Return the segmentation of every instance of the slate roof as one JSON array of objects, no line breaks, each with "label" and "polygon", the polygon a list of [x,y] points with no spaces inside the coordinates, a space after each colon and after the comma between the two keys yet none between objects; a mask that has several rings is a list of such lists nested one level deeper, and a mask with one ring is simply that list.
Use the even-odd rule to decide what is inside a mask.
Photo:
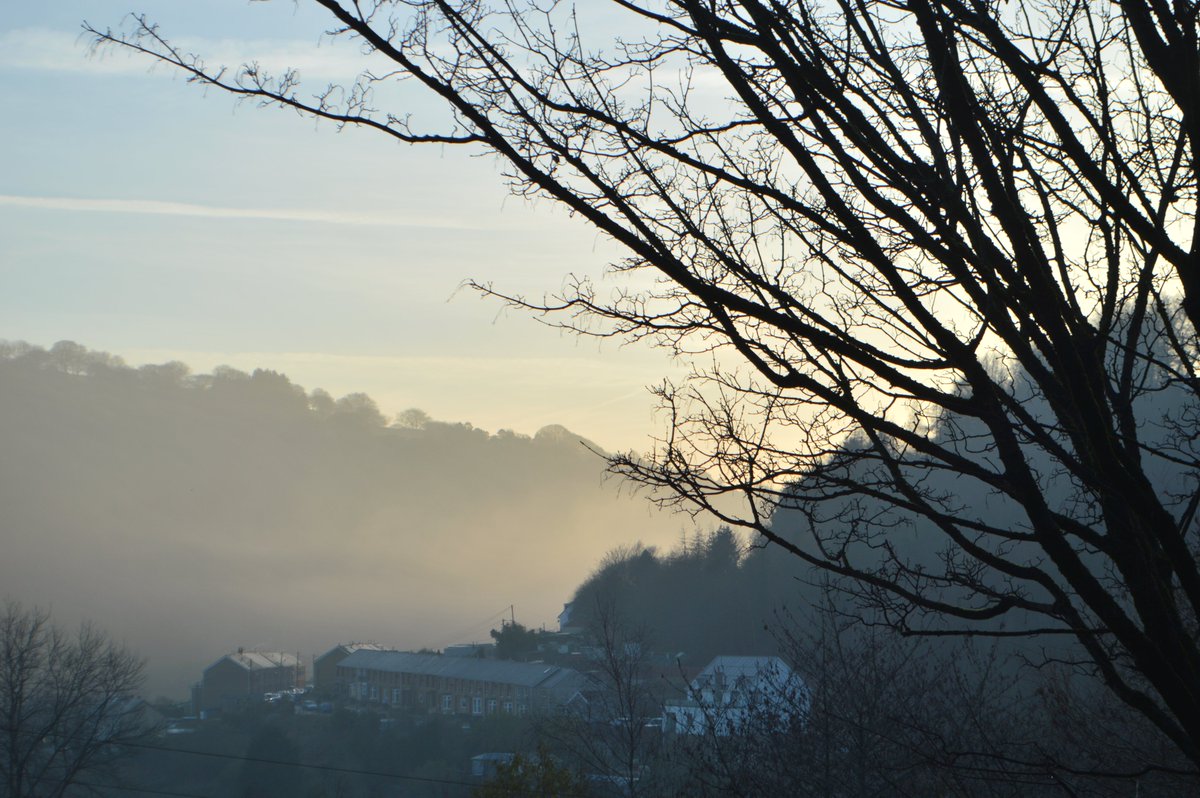
[{"label": "slate roof", "polygon": [[717,656],[703,669],[691,683],[692,696],[707,689],[713,689],[738,697],[737,700],[744,700],[750,692],[766,692],[778,695],[790,694],[794,691],[806,692],[805,682],[778,656]]},{"label": "slate roof", "polygon": [[727,680],[735,680],[740,677],[754,677],[770,675],[774,678],[789,679],[793,672],[779,656],[735,656],[721,655],[714,658],[697,676],[697,681],[702,681],[715,675],[718,671],[723,673]]},{"label": "slate roof", "polygon": [[226,655],[215,662],[206,670],[210,669],[223,661],[228,660],[248,671],[270,669],[284,667],[298,667],[300,663],[296,655],[282,652],[268,652],[244,651]]},{"label": "slate roof", "polygon": [[341,651],[345,656],[359,650],[371,650],[380,651],[389,650],[384,646],[372,642],[358,643],[352,643],[338,644],[316,658],[317,661],[323,661],[328,657]]},{"label": "slate roof", "polygon": [[550,688],[573,685],[577,681],[582,684],[583,676],[573,669],[540,663],[530,663],[389,651],[358,650],[339,662],[339,667],[424,675],[508,684],[532,688]]}]

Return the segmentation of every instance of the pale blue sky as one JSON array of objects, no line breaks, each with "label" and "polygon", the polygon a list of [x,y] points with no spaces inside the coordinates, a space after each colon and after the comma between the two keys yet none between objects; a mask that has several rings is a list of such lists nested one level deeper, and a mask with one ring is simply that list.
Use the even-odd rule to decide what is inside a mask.
[{"label": "pale blue sky", "polygon": [[[598,275],[617,250],[546,203],[534,206],[507,195],[496,163],[454,148],[409,148],[361,131],[338,132],[280,110],[260,110],[188,84],[168,70],[118,54],[89,59],[78,25],[118,26],[129,9],[128,0],[8,4],[0,18],[0,223],[0,337],[48,345],[64,337],[121,355],[133,363],[180,358],[202,372],[217,364],[282,369],[303,386],[371,393],[388,414],[416,405],[438,418],[531,433],[544,424],[561,423],[611,448],[644,448],[653,429],[652,401],[644,389],[672,369],[660,353],[573,339],[457,288],[468,277],[534,295],[557,290],[568,272]],[[272,65],[292,64],[319,82],[352,75],[360,60],[354,47],[320,41],[326,18],[305,3],[210,0],[200,3],[160,0],[138,4],[171,37],[217,62],[257,57]]]}]

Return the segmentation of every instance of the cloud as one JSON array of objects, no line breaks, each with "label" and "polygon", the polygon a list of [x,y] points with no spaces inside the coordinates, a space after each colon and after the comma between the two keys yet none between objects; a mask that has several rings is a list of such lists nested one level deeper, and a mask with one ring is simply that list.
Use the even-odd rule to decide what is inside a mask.
[{"label": "cloud", "polygon": [[[0,69],[19,69],[55,71],[89,70],[87,50],[82,39],[78,35],[65,31],[42,28],[22,28],[0,33]],[[93,60],[89,65],[99,68],[100,62]],[[141,64],[141,71],[145,71],[145,65]]]},{"label": "cloud", "polygon": [[467,225],[462,222],[434,217],[422,217],[399,214],[394,215],[320,210],[266,208],[240,208],[155,200],[136,200],[100,198],[40,197],[0,194],[0,206],[75,212],[94,212],[267,221],[295,222],[359,226],[436,228],[443,229],[481,229],[498,226],[474,223]]},{"label": "cloud", "polygon": [[[324,38],[318,43],[301,40],[178,37],[173,42],[182,52],[199,54],[210,67],[224,65],[233,67],[256,61],[265,71],[278,72],[291,68],[298,70],[301,76],[327,82],[349,82],[375,61],[363,53],[351,42]],[[117,75],[147,73],[156,63],[147,57],[110,48],[92,52],[89,37],[76,31],[38,27],[26,27],[0,33],[0,70],[25,70]]]}]

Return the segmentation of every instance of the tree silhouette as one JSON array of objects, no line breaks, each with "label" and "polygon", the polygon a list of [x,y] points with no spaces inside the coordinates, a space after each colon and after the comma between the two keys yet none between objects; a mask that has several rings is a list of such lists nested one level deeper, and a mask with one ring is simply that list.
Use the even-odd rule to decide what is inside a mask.
[{"label": "tree silhouette", "polygon": [[[656,489],[661,501],[715,514],[846,580],[873,614],[907,632],[1064,635],[1116,695],[1160,729],[1193,764],[1200,764],[1200,569],[1197,565],[1196,334],[1200,316],[1200,218],[1196,209],[1200,106],[1200,33],[1194,3],[809,0],[616,0],[602,9],[624,32],[601,50],[585,39],[591,7],[447,0],[316,2],[336,19],[337,30],[394,67],[363,73],[354,84],[304,94],[293,71],[272,75],[253,63],[226,71],[176,48],[143,16],[119,32],[87,27],[96,42],[130,48],[175,65],[199,83],[408,142],[478,145],[500,157],[514,192],[552,198],[627,249],[616,269],[630,287],[610,296],[577,279],[560,298],[508,298],[584,333],[649,341],[697,364],[690,383],[660,389],[671,430],[649,455],[614,457],[612,469]],[[450,123],[425,130],[405,113],[375,109],[371,89],[398,77],[446,102]],[[782,508],[792,527],[771,524]]]},{"label": "tree silhouette", "polygon": [[141,686],[144,662],[91,626],[83,625],[74,636],[54,626],[47,612],[9,602],[0,611],[0,794],[16,798],[39,796],[62,796],[78,785],[91,789],[97,776],[110,779],[106,770],[126,751],[125,744],[137,740],[151,730],[136,692]]},{"label": "tree silhouette", "polygon": [[499,630],[493,629],[488,633],[495,642],[495,658],[502,660],[517,660],[524,661],[537,654],[538,635],[536,631],[526,628],[523,624],[515,622],[503,622]]}]

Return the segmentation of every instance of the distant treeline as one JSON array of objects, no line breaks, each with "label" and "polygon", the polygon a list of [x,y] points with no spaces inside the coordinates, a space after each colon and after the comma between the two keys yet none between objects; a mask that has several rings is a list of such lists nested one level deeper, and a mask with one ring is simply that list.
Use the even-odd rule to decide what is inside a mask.
[{"label": "distant treeline", "polygon": [[683,661],[701,666],[717,654],[762,655],[778,653],[781,637],[793,633],[781,619],[803,611],[812,601],[819,601],[820,590],[800,577],[803,572],[794,559],[774,547],[751,546],[728,528],[687,536],[666,553],[640,543],[611,551],[591,576],[577,590],[574,601],[575,622],[585,627],[596,622],[596,614],[615,610],[622,624],[643,636],[654,651],[683,655]]},{"label": "distant treeline", "polygon": [[[321,387],[307,392],[280,372],[258,368],[249,373],[227,366],[217,366],[209,374],[193,374],[189,366],[179,361],[131,367],[120,357],[102,351],[92,350],[72,341],[59,341],[48,349],[24,342],[0,340],[0,371],[7,387],[18,387],[18,380],[28,381],[34,373],[47,377],[86,377],[95,392],[120,393],[120,387],[174,393],[174,398],[186,397],[210,409],[226,413],[229,419],[240,415],[259,421],[269,418],[280,424],[302,418],[310,420],[329,420],[349,428],[389,428],[399,431],[425,430],[431,433],[466,434],[481,439],[529,439],[506,429],[492,435],[465,422],[449,423],[434,420],[424,411],[413,407],[389,419],[368,394],[355,392],[336,399]],[[538,439],[582,439],[553,424],[539,432]]]}]

